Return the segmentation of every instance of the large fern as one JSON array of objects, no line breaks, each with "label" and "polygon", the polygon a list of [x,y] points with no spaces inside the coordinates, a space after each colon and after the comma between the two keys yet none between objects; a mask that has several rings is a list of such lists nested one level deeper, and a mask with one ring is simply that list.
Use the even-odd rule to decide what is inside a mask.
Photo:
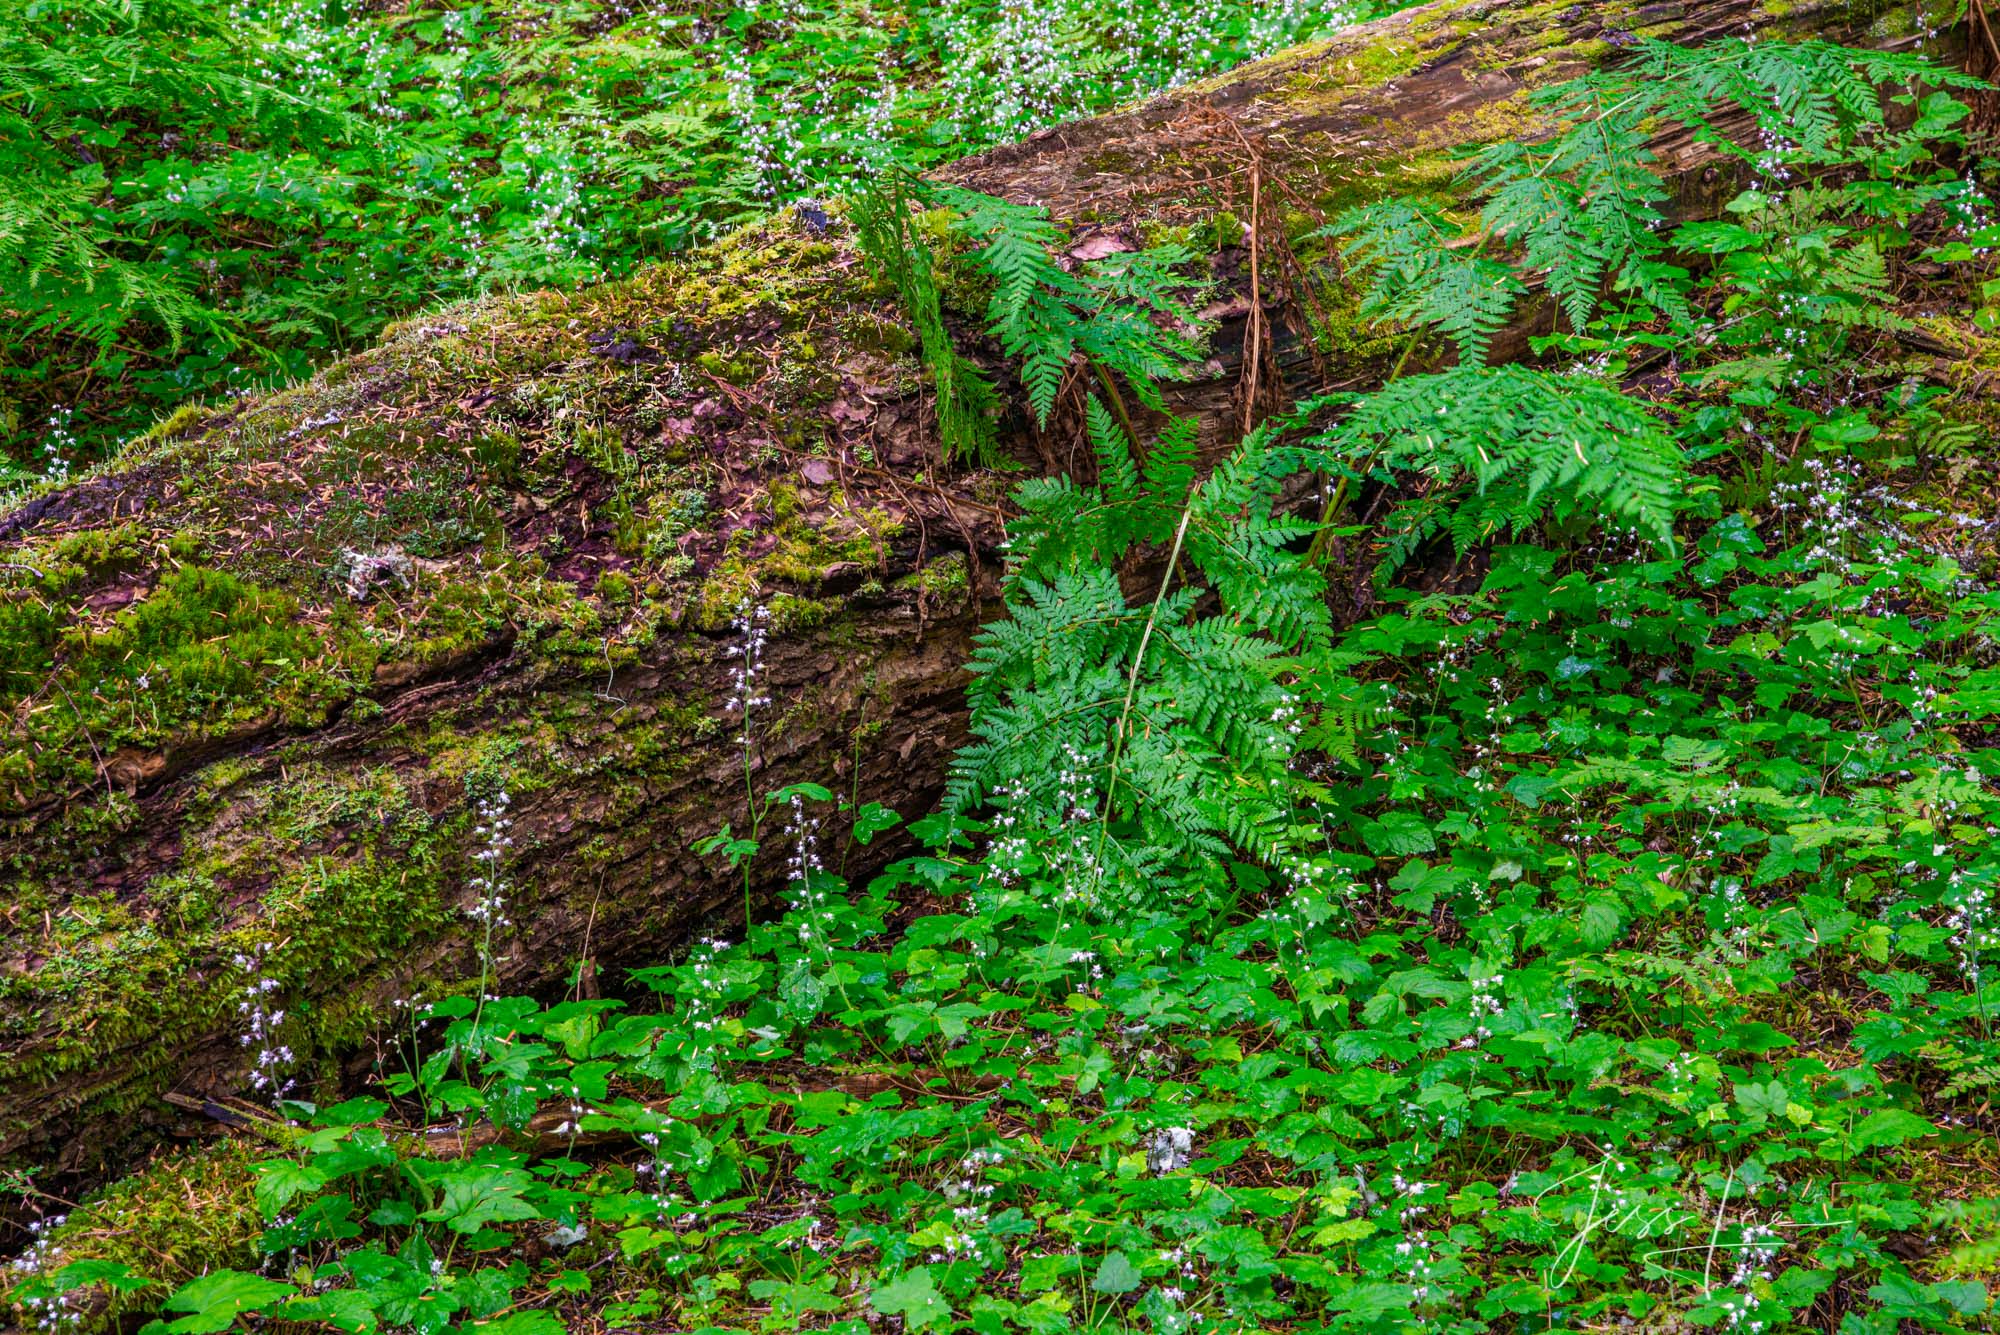
[{"label": "large fern", "polygon": [[1329,472],[1342,473],[1364,466],[1417,471],[1447,488],[1462,477],[1478,498],[1479,530],[1461,533],[1461,545],[1532,523],[1550,508],[1564,515],[1583,505],[1624,518],[1662,543],[1671,543],[1673,514],[1684,487],[1684,466],[1675,440],[1643,405],[1592,375],[1562,374],[1511,365],[1496,367],[1467,366],[1401,379],[1374,393],[1327,400],[1348,403],[1352,409],[1337,425],[1309,441]]},{"label": "large fern", "polygon": [[[1212,879],[1225,856],[1288,865],[1288,823],[1302,790],[1291,765],[1304,737],[1337,750],[1341,723],[1360,716],[1360,692],[1332,651],[1325,584],[1302,550],[1322,525],[1288,516],[1279,503],[1285,481],[1304,470],[1391,486],[1403,495],[1382,531],[1392,564],[1438,532],[1466,548],[1553,518],[1610,519],[1669,547],[1689,473],[1661,410],[1619,390],[1614,353],[1671,343],[1695,329],[1697,301],[1728,301],[1747,344],[1771,346],[1774,321],[1802,319],[1837,331],[1890,325],[1884,255],[1898,227],[1950,189],[1944,181],[1881,173],[1949,139],[1959,112],[1926,100],[1921,143],[1886,122],[1880,87],[1929,67],[1830,47],[1729,44],[1695,53],[1644,43],[1633,63],[1540,94],[1558,129],[1542,140],[1494,145],[1468,162],[1460,183],[1479,205],[1475,221],[1421,200],[1391,199],[1352,210],[1329,226],[1361,287],[1361,314],[1440,333],[1457,349],[1457,365],[1314,402],[1252,434],[1205,479],[1195,479],[1192,426],[1176,422],[1139,463],[1119,417],[1092,398],[1086,412],[1096,480],[1044,479],[1020,487],[1006,597],[1011,619],[982,631],[974,658],[972,737],[951,774],[947,810],[960,816],[997,803],[1015,831],[1041,831],[1068,875],[1127,873],[1126,884],[1171,865]],[[995,287],[987,314],[1043,421],[1079,353],[1144,389],[1187,352],[1174,345],[1173,255],[1069,266],[1057,257],[1064,237],[1040,210],[961,194],[951,199]],[[1736,201],[1734,222],[1664,231],[1661,187],[1647,146],[1661,118],[1681,118],[1721,145],[1710,119],[1718,104],[1748,110],[1765,141],[1727,147],[1773,175],[1840,164],[1845,183]],[[1484,364],[1520,298],[1539,287],[1554,299],[1567,330],[1540,345],[1585,348],[1596,334],[1606,356],[1565,371]],[[1717,257],[1698,282],[1680,256],[1697,250]],[[1292,426],[1332,411],[1332,421],[1290,444]]]},{"label": "large fern", "polygon": [[[1281,485],[1315,456],[1278,444],[1279,425],[1255,433],[1206,479],[1195,481],[1193,422],[1175,421],[1139,462],[1115,416],[1092,397],[1087,423],[1098,466],[1095,484],[1044,478],[1019,487],[1006,591],[1009,618],[982,630],[972,659],[972,743],[960,753],[948,785],[947,810],[962,815],[993,802],[1005,806],[1016,828],[1066,832],[1065,847],[1086,840],[1096,872],[1125,874],[1126,885],[1163,865],[1197,881],[1219,871],[1227,855],[1283,862],[1300,785],[1291,765],[1309,723],[1322,745],[1350,737],[1363,712],[1348,660],[1334,654],[1323,579],[1297,549],[1312,529],[1277,512]],[[1141,551],[1150,597],[1133,601],[1118,574]]]},{"label": "large fern", "polygon": [[1363,318],[1434,327],[1454,341],[1461,360],[1483,363],[1493,336],[1504,325],[1523,287],[1509,265],[1469,253],[1470,237],[1441,211],[1413,199],[1394,198],[1349,210],[1319,234],[1348,240],[1344,255],[1352,272],[1366,283],[1359,308]]}]

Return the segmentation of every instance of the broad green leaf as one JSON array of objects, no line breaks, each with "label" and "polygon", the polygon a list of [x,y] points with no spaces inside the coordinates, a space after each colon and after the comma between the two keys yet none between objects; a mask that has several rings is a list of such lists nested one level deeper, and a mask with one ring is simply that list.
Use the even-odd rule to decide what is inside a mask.
[{"label": "broad green leaf", "polygon": [[1922,1138],[1936,1133],[1937,1128],[1925,1119],[1901,1109],[1889,1108],[1872,1113],[1856,1126],[1851,1137],[1852,1147],[1862,1149],[1896,1145],[1912,1139]]},{"label": "broad green leaf", "polygon": [[176,1335],[207,1335],[229,1329],[241,1313],[258,1311],[295,1295],[297,1291],[292,1285],[233,1270],[217,1270],[183,1285],[162,1304],[167,1311],[190,1314],[165,1324],[164,1329]]},{"label": "broad green leaf", "polygon": [[1114,1250],[1107,1253],[1101,1260],[1090,1286],[1093,1291],[1113,1295],[1120,1295],[1132,1292],[1138,1288],[1142,1281],[1140,1274],[1123,1251]]},{"label": "broad green leaf", "polygon": [[883,1314],[902,1316],[911,1329],[920,1329],[946,1321],[950,1314],[950,1306],[938,1292],[929,1269],[918,1267],[904,1272],[891,1282],[876,1286],[870,1293],[870,1305]]}]

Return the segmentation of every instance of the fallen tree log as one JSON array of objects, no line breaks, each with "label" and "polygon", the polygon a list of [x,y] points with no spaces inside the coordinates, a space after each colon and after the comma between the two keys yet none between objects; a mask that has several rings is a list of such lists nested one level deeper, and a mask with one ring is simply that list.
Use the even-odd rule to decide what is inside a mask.
[{"label": "fallen tree log", "polygon": [[[961,727],[962,663],[993,586],[1005,491],[1020,474],[941,470],[913,339],[895,304],[869,280],[837,222],[787,213],[622,284],[500,300],[412,322],[302,386],[177,415],[105,468],[0,516],[0,1154],[53,1171],[92,1175],[175,1116],[161,1092],[199,1101],[244,1088],[251,1013],[276,1026],[280,1068],[309,1086],[324,1057],[351,1050],[396,1001],[475,978],[475,808],[505,791],[513,824],[497,988],[590,988],[740,905],[735,877],[689,852],[691,839],[747,817],[742,718],[729,710],[746,606],[769,609],[760,709],[749,722],[750,785],[826,780],[912,814],[932,804]],[[1366,379],[1380,368],[1282,265],[1287,224],[1395,190],[1449,190],[1453,148],[1536,131],[1528,91],[1612,58],[1632,33],[1692,39],[1764,29],[1897,44],[1836,7],[1696,0],[1639,7],[1444,0],[1101,120],[1061,127],[955,167],[953,180],[1052,209],[1079,245],[1135,243],[1141,227],[1242,225],[1209,260],[1218,286],[1212,359],[1171,401],[1225,445],[1262,402]],[[1682,134],[1659,145],[1685,214],[1712,209],[1732,182]],[[1013,422],[1008,448],[1026,468],[1061,468],[1073,443]],[[880,863],[881,846],[846,851],[851,874]],[[768,847],[754,874],[769,884],[785,854]]]}]

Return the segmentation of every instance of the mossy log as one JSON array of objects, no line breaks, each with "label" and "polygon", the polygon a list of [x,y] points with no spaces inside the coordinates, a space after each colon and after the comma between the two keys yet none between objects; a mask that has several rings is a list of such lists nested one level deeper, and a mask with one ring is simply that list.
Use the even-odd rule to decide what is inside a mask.
[{"label": "mossy log", "polygon": [[[94,1177],[179,1115],[161,1093],[203,1097],[244,1088],[243,1003],[252,976],[274,979],[295,1074],[310,1088],[404,997],[466,987],[477,971],[470,907],[476,801],[506,790],[514,823],[498,988],[592,988],[742,909],[735,878],[689,851],[691,839],[747,817],[740,720],[729,713],[736,609],[753,600],[772,615],[749,785],[823,781],[913,814],[932,804],[962,725],[963,662],[981,614],[990,615],[1005,493],[1022,472],[942,469],[912,336],[890,297],[870,282],[836,219],[786,214],[611,286],[500,299],[413,321],[301,386],[177,414],[107,466],[0,515],[0,1153],[14,1162]],[[1339,206],[1393,190],[1449,191],[1454,148],[1537,130],[1527,91],[1612,57],[1632,32],[1694,39],[1762,27],[1895,44],[1895,22],[1824,7],[1712,1],[1572,5],[1475,0],[1418,8],[1118,115],[1047,131],[954,168],[955,180],[1054,209],[1082,247],[1133,246],[1164,228],[1215,239],[1214,357],[1173,402],[1226,444],[1256,404],[1380,374],[1374,347],[1307,303],[1285,237]],[[1712,207],[1730,184],[1683,136],[1660,145],[1687,213]],[[1008,448],[1025,469],[1061,468],[1074,442],[1012,422]],[[843,854],[852,874],[885,856],[880,845]],[[768,888],[785,853],[770,847],[754,874]]]}]

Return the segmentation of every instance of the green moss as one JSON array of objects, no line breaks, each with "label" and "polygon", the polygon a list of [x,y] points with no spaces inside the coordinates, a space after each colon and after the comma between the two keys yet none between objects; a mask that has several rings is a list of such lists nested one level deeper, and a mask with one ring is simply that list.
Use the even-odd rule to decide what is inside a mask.
[{"label": "green moss", "polygon": [[840,609],[838,601],[814,599],[786,593],[780,593],[771,597],[768,603],[772,630],[780,635],[800,633],[826,625]]},{"label": "green moss", "polygon": [[1218,251],[1226,247],[1243,245],[1247,232],[1245,224],[1232,212],[1225,209],[1217,213],[1212,222],[1212,226],[1207,238],[1209,250]]},{"label": "green moss", "polygon": [[463,574],[457,580],[428,588],[412,609],[378,602],[362,614],[359,634],[374,646],[378,660],[401,665],[401,672],[415,675],[432,666],[456,660],[461,655],[498,641],[508,630],[523,607],[521,596],[541,589],[536,575],[518,565],[500,561],[490,568]]},{"label": "green moss", "polygon": [[260,721],[312,722],[349,695],[366,656],[355,644],[305,624],[298,601],[216,569],[185,565],[169,571],[152,591],[100,629],[65,598],[79,570],[98,570],[132,550],[118,533],[81,535],[98,541],[91,551],[64,554],[60,577],[0,602],[0,708],[20,715],[27,740],[0,757],[0,781],[21,797],[93,784],[99,764],[119,747],[160,748],[177,739],[211,736]]},{"label": "green moss", "polygon": [[120,454],[143,450],[152,445],[188,433],[207,418],[213,410],[207,405],[198,402],[185,404],[158,421],[138,436],[127,442],[121,449]]},{"label": "green moss", "polygon": [[630,576],[616,570],[606,570],[599,575],[594,588],[594,594],[599,600],[612,605],[622,605],[630,602],[634,596],[635,586]]},{"label": "green moss", "polygon": [[[74,895],[50,919],[50,931],[37,946],[45,961],[35,972],[0,981],[0,1040],[15,1056],[10,1078],[26,1081],[103,1068],[121,1050],[137,1064],[139,1077],[109,1095],[119,1106],[152,1095],[151,1072],[172,1061],[174,1045],[186,1036],[229,1028],[250,967],[278,982],[288,1015],[280,1036],[304,1061],[352,1037],[353,1014],[322,1004],[393,962],[410,945],[435,933],[450,915],[445,893],[464,819],[434,822],[414,800],[404,780],[387,769],[338,774],[307,764],[281,788],[261,788],[234,804],[220,800],[226,788],[213,788],[217,810],[189,841],[187,861],[150,884],[142,901]],[[245,888],[269,881],[256,916],[246,922],[238,907]],[[339,1033],[326,1026],[345,1014]]]},{"label": "green moss", "polygon": [[1869,35],[1878,40],[1885,40],[1915,36],[1923,30],[1923,9],[1914,4],[1892,6],[1874,18],[1868,27]]},{"label": "green moss", "polygon": [[[795,487],[774,483],[764,497],[772,512],[775,545],[763,550],[760,534],[746,528],[734,534],[724,556],[678,610],[683,623],[711,631],[726,627],[744,600],[766,601],[765,592],[776,583],[808,590],[817,589],[835,569],[858,567],[877,572],[886,559],[886,544],[900,532],[900,525],[879,507],[852,508],[837,490],[809,512],[807,500]],[[793,595],[788,606],[789,627],[804,628],[821,624],[835,605]]]},{"label": "green moss", "polygon": [[934,611],[954,610],[964,604],[970,587],[969,566],[961,552],[949,552],[929,562],[917,571],[898,582],[900,587],[912,588],[918,591]]},{"label": "green moss", "polygon": [[1330,289],[1323,291],[1324,301],[1309,310],[1315,337],[1322,350],[1345,366],[1392,360],[1400,355],[1408,339],[1407,333],[1380,322],[1364,319],[1359,312],[1359,294]]},{"label": "green moss", "polygon": [[706,351],[697,355],[695,364],[711,375],[736,385],[747,385],[755,378],[755,368],[747,353],[729,357],[717,352]]},{"label": "green moss", "polygon": [[48,543],[25,546],[10,553],[7,559],[14,568],[0,573],[0,588],[8,585],[46,597],[58,597],[82,583],[135,568],[143,561],[144,530],[130,522],[103,529],[85,530],[64,535]]},{"label": "green moss", "polygon": [[1393,195],[1410,195],[1430,198],[1437,202],[1448,202],[1456,197],[1457,174],[1460,163],[1443,152],[1371,159],[1356,159],[1341,163],[1322,178],[1321,189],[1314,202],[1329,217],[1347,209]]},{"label": "green moss", "polygon": [[1331,62],[1343,73],[1345,86],[1376,87],[1409,73],[1420,66],[1431,53],[1421,44],[1391,40],[1363,45],[1345,57]]},{"label": "green moss", "polygon": [[[114,1183],[78,1207],[48,1237],[51,1259],[46,1270],[88,1260],[123,1266],[153,1285],[122,1297],[98,1284],[71,1291],[61,1301],[67,1328],[85,1335],[127,1329],[128,1314],[155,1310],[159,1299],[182,1283],[219,1268],[255,1266],[263,1221],[254,1197],[256,1146],[229,1138],[198,1148],[161,1155],[141,1171]],[[37,1324],[34,1314],[17,1308],[25,1329]]]},{"label": "green moss", "polygon": [[896,358],[915,357],[919,346],[916,336],[901,322],[870,312],[856,312],[849,315],[840,328],[845,343],[854,347],[878,350]]},{"label": "green moss", "polygon": [[288,668],[316,656],[320,645],[297,624],[297,601],[253,587],[223,571],[187,566],[174,570],[160,586],[101,634],[87,632],[71,641],[81,652],[70,660],[82,685],[94,688],[116,680],[129,681],[150,706],[176,718],[209,717],[232,700],[259,696],[269,668]]}]

